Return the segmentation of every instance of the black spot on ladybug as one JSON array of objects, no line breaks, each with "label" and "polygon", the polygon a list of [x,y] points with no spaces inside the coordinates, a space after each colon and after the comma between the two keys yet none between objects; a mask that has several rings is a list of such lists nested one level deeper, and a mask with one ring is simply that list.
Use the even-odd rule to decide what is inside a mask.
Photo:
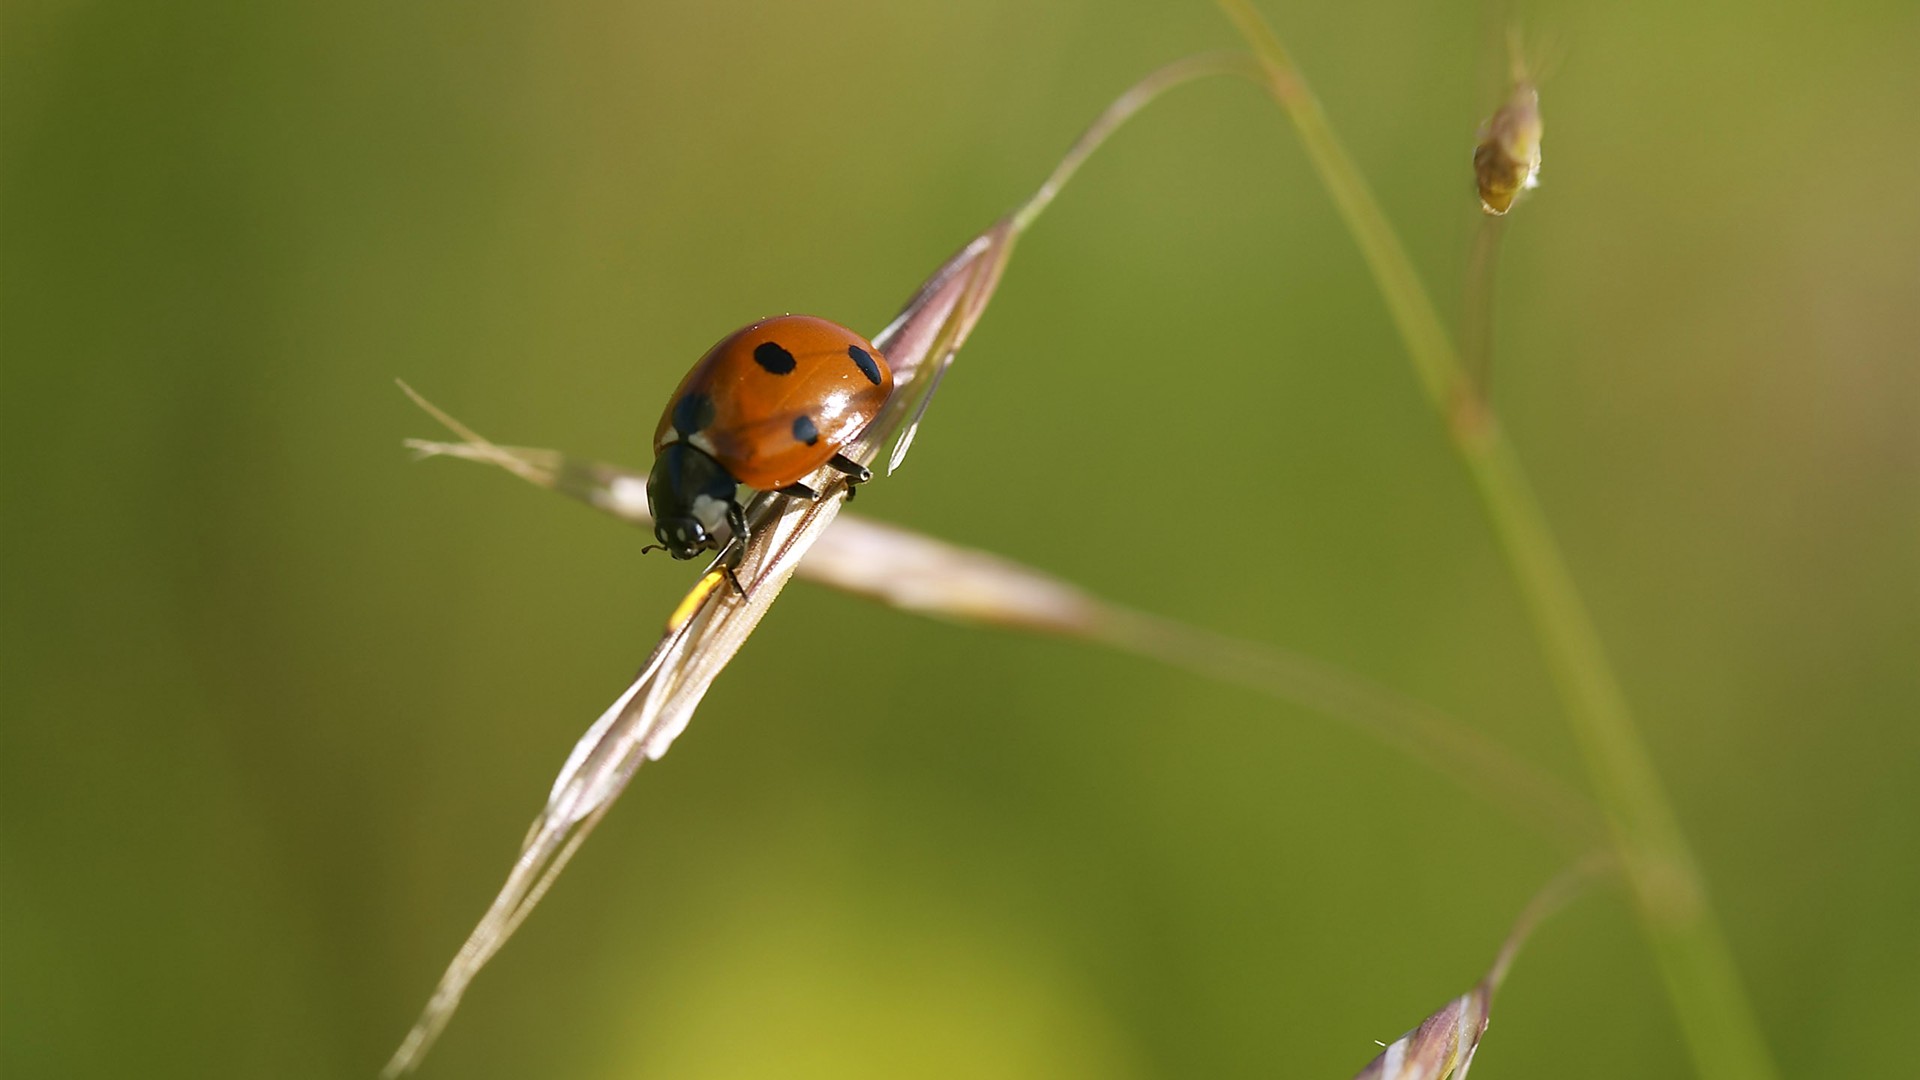
[{"label": "black spot on ladybug", "polygon": [[795,439],[810,446],[817,444],[819,437],[819,432],[812,418],[803,414],[794,419],[792,426],[792,433]]},{"label": "black spot on ladybug", "polygon": [[882,380],[880,369],[872,356],[865,350],[857,346],[849,346],[847,351],[850,357],[869,381],[877,386]]},{"label": "black spot on ladybug", "polygon": [[682,437],[689,437],[711,426],[716,416],[715,404],[708,394],[696,390],[682,396],[674,405],[672,416],[673,427]]},{"label": "black spot on ladybug", "polygon": [[792,354],[775,342],[768,341],[756,346],[753,352],[754,359],[763,369],[772,374],[779,375],[788,374],[795,370],[796,360]]}]

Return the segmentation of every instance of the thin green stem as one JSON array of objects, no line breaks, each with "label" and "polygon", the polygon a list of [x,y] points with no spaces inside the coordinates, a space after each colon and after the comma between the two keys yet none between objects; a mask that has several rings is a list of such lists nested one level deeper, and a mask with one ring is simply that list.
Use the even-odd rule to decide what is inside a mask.
[{"label": "thin green stem", "polygon": [[1036,192],[1010,215],[1015,233],[1023,232],[1042,213],[1090,155],[1101,146],[1109,135],[1164,92],[1187,82],[1216,75],[1237,75],[1261,82],[1261,69],[1254,58],[1241,51],[1200,53],[1174,61],[1154,71],[1130,87],[1111,103],[1079,137]]},{"label": "thin green stem", "polygon": [[1560,874],[1540,890],[1516,919],[1484,981],[1489,998],[1496,994],[1504,982],[1515,958],[1538,925],[1574,899],[1603,876],[1616,870],[1614,860],[1609,852],[1593,852]]},{"label": "thin green stem", "polygon": [[1706,897],[1704,882],[1638,730],[1594,625],[1510,443],[1488,411],[1472,407],[1468,377],[1424,285],[1361,174],[1338,140],[1324,112],[1278,38],[1247,0],[1221,0],[1221,5],[1260,58],[1272,94],[1290,116],[1314,167],[1328,189],[1375,278],[1420,380],[1474,483],[1531,619],[1575,734],[1697,1072],[1713,1080],[1766,1080],[1777,1075],[1736,971],[1728,944]]}]

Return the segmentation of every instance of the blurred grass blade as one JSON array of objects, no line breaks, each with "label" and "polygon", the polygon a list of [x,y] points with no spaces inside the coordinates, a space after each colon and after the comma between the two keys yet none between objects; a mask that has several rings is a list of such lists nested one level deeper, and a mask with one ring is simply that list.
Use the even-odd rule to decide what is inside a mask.
[{"label": "blurred grass blade", "polygon": [[[384,1074],[392,1078],[412,1070],[447,1024],[471,981],[527,916],[643,761],[659,759],[686,725],[709,687],[758,624],[808,550],[838,514],[848,485],[840,472],[825,468],[810,483],[821,495],[814,502],[761,492],[745,508],[752,538],[743,546],[734,538],[714,564],[738,555],[735,572],[743,590],[723,586],[724,577],[712,566],[674,613],[641,674],[576,744],[553,786],[546,806],[534,822],[508,879],[443,976],[421,1017],[387,1065]],[[934,271],[892,323],[872,338],[893,369],[896,391],[862,435],[842,452],[862,464],[871,464],[884,441],[898,435],[889,464],[897,466],[944,370],[980,316],[998,283],[1015,239],[1059,187],[1057,173],[1032,198],[971,241]],[[1222,69],[1183,60],[1178,80],[1149,75],[1159,90]],[[1068,153],[1069,162],[1085,156],[1115,126],[1110,122],[1090,144],[1085,137]],[[505,456],[496,462],[517,470],[536,468]],[[1149,99],[1123,97],[1129,116]]]},{"label": "blurred grass blade", "polygon": [[1603,857],[1590,857],[1553,880],[1532,899],[1510,929],[1489,972],[1471,990],[1443,1006],[1381,1052],[1355,1076],[1355,1080],[1466,1080],[1475,1054],[1490,1020],[1490,1006],[1516,955],[1535,927],[1589,884],[1596,873],[1611,863]]},{"label": "blurred grass blade", "polygon": [[1401,242],[1279,37],[1248,0],[1219,0],[1222,7],[1262,62],[1271,95],[1281,105],[1373,275],[1421,383],[1465,465],[1533,625],[1623,865],[1636,907],[1698,1074],[1718,1080],[1765,1080],[1778,1075],[1694,858],[1587,607],[1512,445],[1491,411],[1477,407],[1460,358]]},{"label": "blurred grass blade", "polygon": [[1485,411],[1490,408],[1494,333],[1495,291],[1498,279],[1498,265],[1505,218],[1501,216],[1484,216],[1479,223],[1468,262],[1463,292],[1463,317],[1461,327],[1461,352],[1468,375],[1468,387],[1456,407],[1459,411],[1456,421],[1466,428],[1486,423]]},{"label": "blurred grass blade", "polygon": [[[841,515],[801,559],[796,575],[912,613],[959,622],[1074,638],[1154,660],[1211,679],[1237,685],[1344,722],[1382,744],[1442,773],[1474,796],[1493,802],[1520,822],[1576,851],[1591,849],[1601,826],[1592,805],[1549,774],[1443,712],[1331,665],[1270,645],[1231,637],[1113,604],[1051,574],[1006,558],[849,513]],[[553,450],[499,447],[415,395],[415,400],[467,441],[456,443],[407,440],[421,456],[447,456],[494,464],[542,486],[570,495],[650,532],[652,524],[644,497],[644,476],[623,468],[571,458]]]}]

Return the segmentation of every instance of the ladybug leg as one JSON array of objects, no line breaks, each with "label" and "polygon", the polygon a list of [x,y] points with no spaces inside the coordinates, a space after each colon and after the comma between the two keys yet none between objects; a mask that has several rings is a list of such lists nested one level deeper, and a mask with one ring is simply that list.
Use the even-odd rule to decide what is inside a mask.
[{"label": "ladybug leg", "polygon": [[811,501],[817,501],[820,497],[819,492],[801,483],[796,482],[777,489],[778,493]]},{"label": "ladybug leg", "polygon": [[872,471],[840,453],[835,453],[827,462],[828,466],[842,473],[848,477],[850,485],[864,484],[872,479]]},{"label": "ladybug leg", "polygon": [[736,545],[735,562],[744,555],[746,546],[751,538],[751,531],[746,520],[744,509],[737,501],[729,501],[727,513],[727,521]]},{"label": "ladybug leg", "polygon": [[751,537],[751,531],[745,518],[744,509],[736,500],[728,504],[727,519],[734,541],[731,557],[720,562],[720,568],[738,596],[745,600],[747,595],[735,572],[735,567],[744,557],[746,546]]},{"label": "ladybug leg", "polygon": [[840,453],[835,453],[826,464],[847,477],[847,498],[850,502],[856,494],[858,486],[870,481],[873,475],[871,470]]}]

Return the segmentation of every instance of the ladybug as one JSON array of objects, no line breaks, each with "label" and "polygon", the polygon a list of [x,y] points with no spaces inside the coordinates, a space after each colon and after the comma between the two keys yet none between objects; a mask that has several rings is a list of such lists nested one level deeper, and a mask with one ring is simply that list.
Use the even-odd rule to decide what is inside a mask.
[{"label": "ladybug", "polygon": [[646,486],[658,542],[677,559],[688,559],[721,546],[713,534],[723,521],[744,544],[749,532],[737,493],[738,485],[812,500],[820,494],[800,481],[824,465],[848,476],[850,486],[870,480],[872,472],[840,452],[869,425],[892,391],[893,375],[878,349],[854,331],[812,316],[784,315],[759,320],[721,339],[693,366],[672,397],[654,435],[655,462]]}]

